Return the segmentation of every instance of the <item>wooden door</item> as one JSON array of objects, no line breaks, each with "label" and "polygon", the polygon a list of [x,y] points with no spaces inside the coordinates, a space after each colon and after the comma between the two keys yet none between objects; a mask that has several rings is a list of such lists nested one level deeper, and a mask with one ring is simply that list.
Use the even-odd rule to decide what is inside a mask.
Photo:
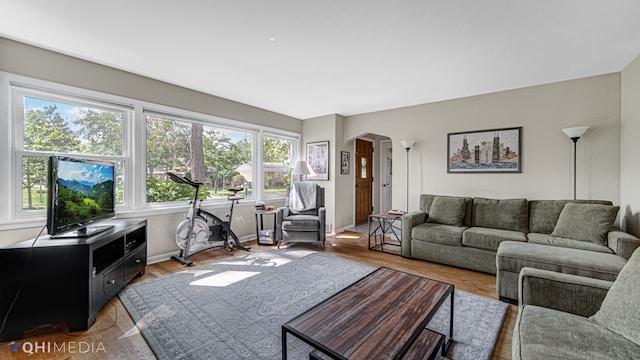
[{"label": "wooden door", "polygon": [[355,223],[358,224],[363,223],[368,221],[368,216],[373,212],[372,201],[372,185],[373,180],[372,175],[372,166],[373,144],[368,141],[356,139],[355,160],[355,185],[356,189],[355,202]]}]

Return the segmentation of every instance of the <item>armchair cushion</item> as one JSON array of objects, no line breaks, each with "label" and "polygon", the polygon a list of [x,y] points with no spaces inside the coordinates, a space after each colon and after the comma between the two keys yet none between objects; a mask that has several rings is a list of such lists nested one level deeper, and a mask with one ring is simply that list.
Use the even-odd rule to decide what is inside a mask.
[{"label": "armchair cushion", "polygon": [[559,237],[583,241],[588,241],[600,245],[607,245],[607,233],[610,231],[619,209],[619,206],[613,206],[594,204],[584,204],[568,203],[564,206],[554,230],[551,235]]},{"label": "armchair cushion", "polygon": [[600,309],[591,319],[595,322],[607,328],[613,332],[623,336],[638,345],[640,345],[640,250],[636,250],[619,274],[605,298]]},{"label": "armchair cushion", "polygon": [[318,231],[320,222],[319,216],[309,215],[292,215],[284,218],[281,225],[283,230],[290,231]]},{"label": "armchair cushion", "polygon": [[427,222],[445,224],[459,227],[463,225],[466,207],[466,202],[464,198],[456,197],[448,197],[436,196],[432,203]]}]

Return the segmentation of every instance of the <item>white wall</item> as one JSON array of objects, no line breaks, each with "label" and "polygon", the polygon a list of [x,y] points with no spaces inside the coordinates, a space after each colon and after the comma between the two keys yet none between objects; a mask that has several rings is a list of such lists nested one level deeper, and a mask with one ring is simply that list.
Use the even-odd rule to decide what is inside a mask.
[{"label": "white wall", "polygon": [[637,157],[640,152],[638,147],[640,132],[640,55],[622,71],[622,107],[621,136],[621,196],[621,212],[625,216],[622,225],[625,230],[640,237],[640,162]]},{"label": "white wall", "polygon": [[[620,203],[620,73],[610,74],[441,102],[346,117],[344,124],[344,138],[351,138],[363,133],[384,134],[392,139],[394,148],[393,163],[393,208],[406,208],[406,153],[399,142],[404,139],[415,139],[416,143],[409,153],[409,210],[417,210],[420,194],[427,193],[507,198],[524,197],[531,199],[552,199],[571,198],[573,189],[572,171],[573,143],[561,132],[562,128],[579,125],[592,126],[578,143],[578,198],[605,199]],[[448,174],[446,170],[447,146],[447,133],[513,127],[523,126],[522,155],[522,174]]]},{"label": "white wall", "polygon": [[[302,159],[306,159],[306,144],[312,142],[325,141],[329,141],[329,181],[315,181],[318,185],[324,187],[325,191],[326,224],[335,230],[336,219],[335,204],[336,193],[335,188],[336,176],[336,123],[338,119],[337,115],[333,114],[320,117],[309,119],[303,121],[302,152]],[[339,174],[339,168],[337,173]]]},{"label": "white wall", "polygon": [[[336,114],[335,145],[335,187],[335,197],[334,201],[335,207],[335,222],[334,231],[340,229],[353,225],[354,220],[355,174],[355,163],[354,142],[344,142],[344,117]],[[349,174],[341,174],[341,151],[347,151],[350,155],[350,169]]]},{"label": "white wall", "polygon": [[[93,63],[10,40],[0,37],[0,71],[125,97],[196,112],[245,122],[298,133],[302,132],[302,122],[298,119],[188,89]],[[121,214],[121,216],[147,218],[149,225],[149,238],[148,251],[150,257],[178,250],[174,242],[174,229],[182,219],[183,213],[159,215],[146,211],[142,213]],[[236,208],[232,225],[235,232],[241,237],[255,237],[255,223],[253,215],[253,202],[249,201]],[[0,247],[11,244],[36,236],[43,222],[26,225],[31,227],[23,228],[0,231]],[[227,211],[227,203],[222,208],[208,209],[222,217]],[[0,156],[0,168],[11,169],[10,164],[3,163],[5,156]],[[7,134],[0,134],[0,141],[6,141]],[[0,116],[0,121],[11,121],[5,116]],[[269,202],[269,205],[281,205],[281,202]]]}]

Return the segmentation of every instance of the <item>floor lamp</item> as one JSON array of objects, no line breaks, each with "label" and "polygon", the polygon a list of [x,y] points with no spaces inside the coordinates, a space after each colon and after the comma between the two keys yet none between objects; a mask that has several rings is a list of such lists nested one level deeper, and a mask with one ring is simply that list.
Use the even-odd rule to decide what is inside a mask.
[{"label": "floor lamp", "polygon": [[576,179],[577,175],[576,170],[577,168],[576,163],[577,155],[576,157],[577,151],[576,153],[577,147],[577,143],[580,138],[590,127],[588,126],[584,126],[580,127],[565,128],[561,130],[573,141],[574,145],[574,169],[573,173],[574,177],[573,181],[574,185],[573,191],[574,195],[574,201],[577,198],[576,193]]},{"label": "floor lamp", "polygon": [[406,168],[406,195],[407,199],[406,200],[407,212],[409,212],[409,151],[414,144],[415,144],[415,140],[403,140],[402,139],[401,144],[406,150],[407,157]]}]

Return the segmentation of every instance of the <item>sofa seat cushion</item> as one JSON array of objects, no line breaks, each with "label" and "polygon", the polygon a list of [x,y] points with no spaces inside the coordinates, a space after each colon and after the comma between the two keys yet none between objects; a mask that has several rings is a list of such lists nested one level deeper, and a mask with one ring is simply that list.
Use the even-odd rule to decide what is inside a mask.
[{"label": "sofa seat cushion", "polygon": [[501,242],[506,241],[515,241],[526,242],[527,238],[526,234],[521,232],[488,228],[472,227],[463,232],[462,243],[465,246],[494,251],[496,252]]},{"label": "sofa seat cushion", "polygon": [[482,227],[523,232],[528,233],[528,206],[527,199],[522,198],[518,199],[501,199],[501,200],[481,198],[473,198],[472,213],[472,218],[471,225],[477,227]]},{"label": "sofa seat cushion", "polygon": [[608,292],[598,312],[591,318],[593,321],[626,338],[640,346],[640,250],[636,250],[629,260]]},{"label": "sofa seat cushion", "polygon": [[433,223],[423,223],[412,228],[411,238],[415,240],[431,242],[445,245],[462,246],[462,234],[468,227],[463,226],[459,227],[448,225]]},{"label": "sofa seat cushion", "polygon": [[520,307],[514,330],[512,345],[512,359],[640,359],[640,346],[580,316],[551,309],[530,305]]},{"label": "sofa seat cushion", "polygon": [[553,236],[591,242],[600,245],[607,245],[607,234],[611,229],[617,215],[619,208],[618,206],[613,206],[594,204],[583,204],[567,203],[563,209],[554,230],[551,234]]},{"label": "sofa seat cushion", "polygon": [[282,229],[285,231],[318,231],[320,222],[318,216],[310,215],[291,215],[284,218],[282,222]]},{"label": "sofa seat cushion", "polygon": [[599,252],[528,243],[506,241],[500,244],[496,257],[497,271],[506,271],[518,274],[523,267],[528,267],[564,273],[610,281],[614,281],[625,264],[627,260],[618,255]]},{"label": "sofa seat cushion", "polygon": [[582,241],[565,238],[550,236],[552,235],[537,233],[529,233],[527,236],[530,243],[562,247],[593,251],[607,253],[615,253],[612,249],[606,246],[602,245],[598,245],[591,242]]}]

